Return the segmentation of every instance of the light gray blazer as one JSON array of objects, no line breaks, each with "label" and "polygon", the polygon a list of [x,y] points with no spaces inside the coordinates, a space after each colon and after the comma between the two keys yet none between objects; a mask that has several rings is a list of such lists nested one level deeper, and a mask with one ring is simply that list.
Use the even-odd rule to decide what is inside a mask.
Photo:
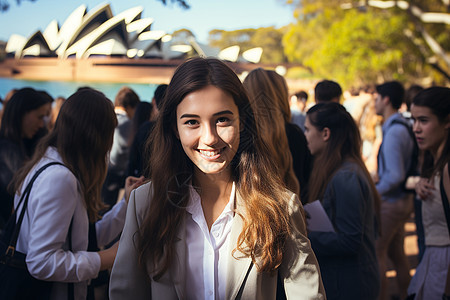
[{"label": "light gray blazer", "polygon": [[[186,263],[185,258],[186,249],[184,220],[179,227],[178,240],[175,245],[177,256],[170,269],[158,281],[148,280],[146,275],[138,264],[138,255],[135,245],[137,245],[137,232],[144,219],[145,214],[152,198],[151,183],[147,183],[131,193],[127,213],[126,221],[110,280],[110,300],[123,299],[186,299],[185,273]],[[291,194],[289,204],[291,221],[294,226],[291,238],[287,240],[283,260],[278,272],[283,283],[287,299],[326,299],[319,268],[316,258],[306,237],[306,230],[301,203],[295,194]],[[251,259],[236,250],[228,268],[228,274],[226,294],[226,299],[275,299],[277,287],[277,274],[262,273],[258,272]],[[243,220],[239,215],[235,214],[230,235],[232,248],[229,253],[236,247],[238,238],[243,226]],[[243,199],[236,192],[236,204],[238,208]],[[146,268],[151,271],[153,267],[149,263]]]}]

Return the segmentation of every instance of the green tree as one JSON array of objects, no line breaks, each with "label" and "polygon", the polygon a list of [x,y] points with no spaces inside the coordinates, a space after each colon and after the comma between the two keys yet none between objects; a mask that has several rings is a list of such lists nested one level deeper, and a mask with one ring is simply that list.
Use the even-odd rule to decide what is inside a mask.
[{"label": "green tree", "polygon": [[287,0],[293,6],[297,24],[291,24],[283,38],[286,55],[291,62],[300,62],[312,68],[314,72],[321,76],[335,78],[351,84],[355,82],[380,81],[392,78],[411,81],[419,77],[426,77],[438,83],[449,82],[450,60],[449,54],[450,44],[449,28],[450,20],[450,6],[439,0],[391,1],[312,0]]}]

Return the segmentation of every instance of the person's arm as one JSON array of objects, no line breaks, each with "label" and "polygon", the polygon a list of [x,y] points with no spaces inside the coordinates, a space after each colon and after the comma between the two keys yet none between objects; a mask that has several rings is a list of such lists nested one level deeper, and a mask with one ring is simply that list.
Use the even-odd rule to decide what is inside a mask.
[{"label": "person's arm", "polygon": [[309,242],[306,236],[306,227],[304,217],[303,208],[300,201],[294,193],[289,201],[289,211],[292,228],[292,235],[287,239],[283,256],[283,261],[279,269],[279,273],[284,282],[285,292],[287,299],[325,299],[325,293],[320,273],[320,269],[316,258]]},{"label": "person's arm", "polygon": [[388,134],[383,137],[383,142],[381,151],[383,151],[384,165],[383,172],[379,177],[376,187],[380,195],[383,196],[396,189],[404,183],[408,169],[407,163],[410,159],[413,151],[413,142],[405,126],[397,124],[393,124],[388,130]]},{"label": "person's arm", "polygon": [[138,258],[139,254],[136,246],[138,242],[137,239],[138,231],[148,204],[150,183],[135,190],[131,193],[130,200],[128,206],[125,224],[121,237],[117,254],[112,270],[110,279],[109,296],[111,300],[118,299],[151,299],[151,286],[147,279],[148,275],[144,272],[139,263]]},{"label": "person's arm", "polygon": [[76,251],[64,250],[66,243],[71,222],[73,222],[72,229],[72,243],[75,249],[81,247],[80,226],[79,222],[86,222],[87,229],[87,214],[85,220],[82,213],[76,213],[76,209],[82,207],[79,203],[82,199],[78,189],[78,182],[74,175],[66,168],[62,166],[53,166],[41,174],[36,180],[31,191],[27,209],[29,228],[26,253],[26,262],[30,274],[37,279],[61,282],[79,282],[95,278],[100,270],[101,260],[98,252]]},{"label": "person's arm", "polygon": [[[351,256],[361,252],[365,223],[372,221],[375,214],[367,214],[367,211],[373,211],[373,203],[369,201],[372,197],[369,193],[367,184],[364,185],[363,179],[358,176],[355,172],[346,171],[340,172],[333,177],[327,189],[328,197],[335,197],[329,201],[334,202],[333,206],[335,210],[335,214],[333,224],[335,227],[335,232],[326,232],[310,231],[308,235],[315,253],[320,256]],[[366,220],[367,216],[372,220]],[[332,216],[328,215],[331,221]]]},{"label": "person's arm", "polygon": [[126,180],[125,187],[125,191],[124,198],[105,214],[102,219],[96,222],[97,247],[101,247],[109,243],[119,235],[123,228],[125,221],[126,214],[128,201],[131,191],[136,188],[140,186],[144,181],[144,177],[139,178],[130,176]]}]

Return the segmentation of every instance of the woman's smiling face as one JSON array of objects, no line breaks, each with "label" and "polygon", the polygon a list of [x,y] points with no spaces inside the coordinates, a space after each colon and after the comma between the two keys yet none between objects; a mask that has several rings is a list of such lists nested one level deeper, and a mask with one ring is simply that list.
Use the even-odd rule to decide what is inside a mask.
[{"label": "woman's smiling face", "polygon": [[177,107],[177,133],[184,151],[189,158],[200,171],[206,174],[216,174],[224,172],[222,171],[230,172],[228,167],[236,153],[239,146],[240,138],[239,136],[240,132],[239,111],[232,96],[215,86],[210,85],[206,87],[188,94],[180,103]]}]

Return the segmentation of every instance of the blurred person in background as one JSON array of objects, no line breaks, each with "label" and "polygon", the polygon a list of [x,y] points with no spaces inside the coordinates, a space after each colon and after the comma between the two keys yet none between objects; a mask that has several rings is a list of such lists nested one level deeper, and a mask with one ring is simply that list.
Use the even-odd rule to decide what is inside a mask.
[{"label": "blurred person in background", "polygon": [[51,103],[48,98],[44,97],[38,92],[31,88],[22,88],[15,92],[4,108],[4,112],[0,129],[0,206],[1,210],[0,219],[0,227],[1,229],[11,214],[13,206],[13,194],[9,193],[7,188],[17,170],[33,155],[36,142],[36,135],[44,128],[45,124],[44,120],[48,113],[49,107]]}]

